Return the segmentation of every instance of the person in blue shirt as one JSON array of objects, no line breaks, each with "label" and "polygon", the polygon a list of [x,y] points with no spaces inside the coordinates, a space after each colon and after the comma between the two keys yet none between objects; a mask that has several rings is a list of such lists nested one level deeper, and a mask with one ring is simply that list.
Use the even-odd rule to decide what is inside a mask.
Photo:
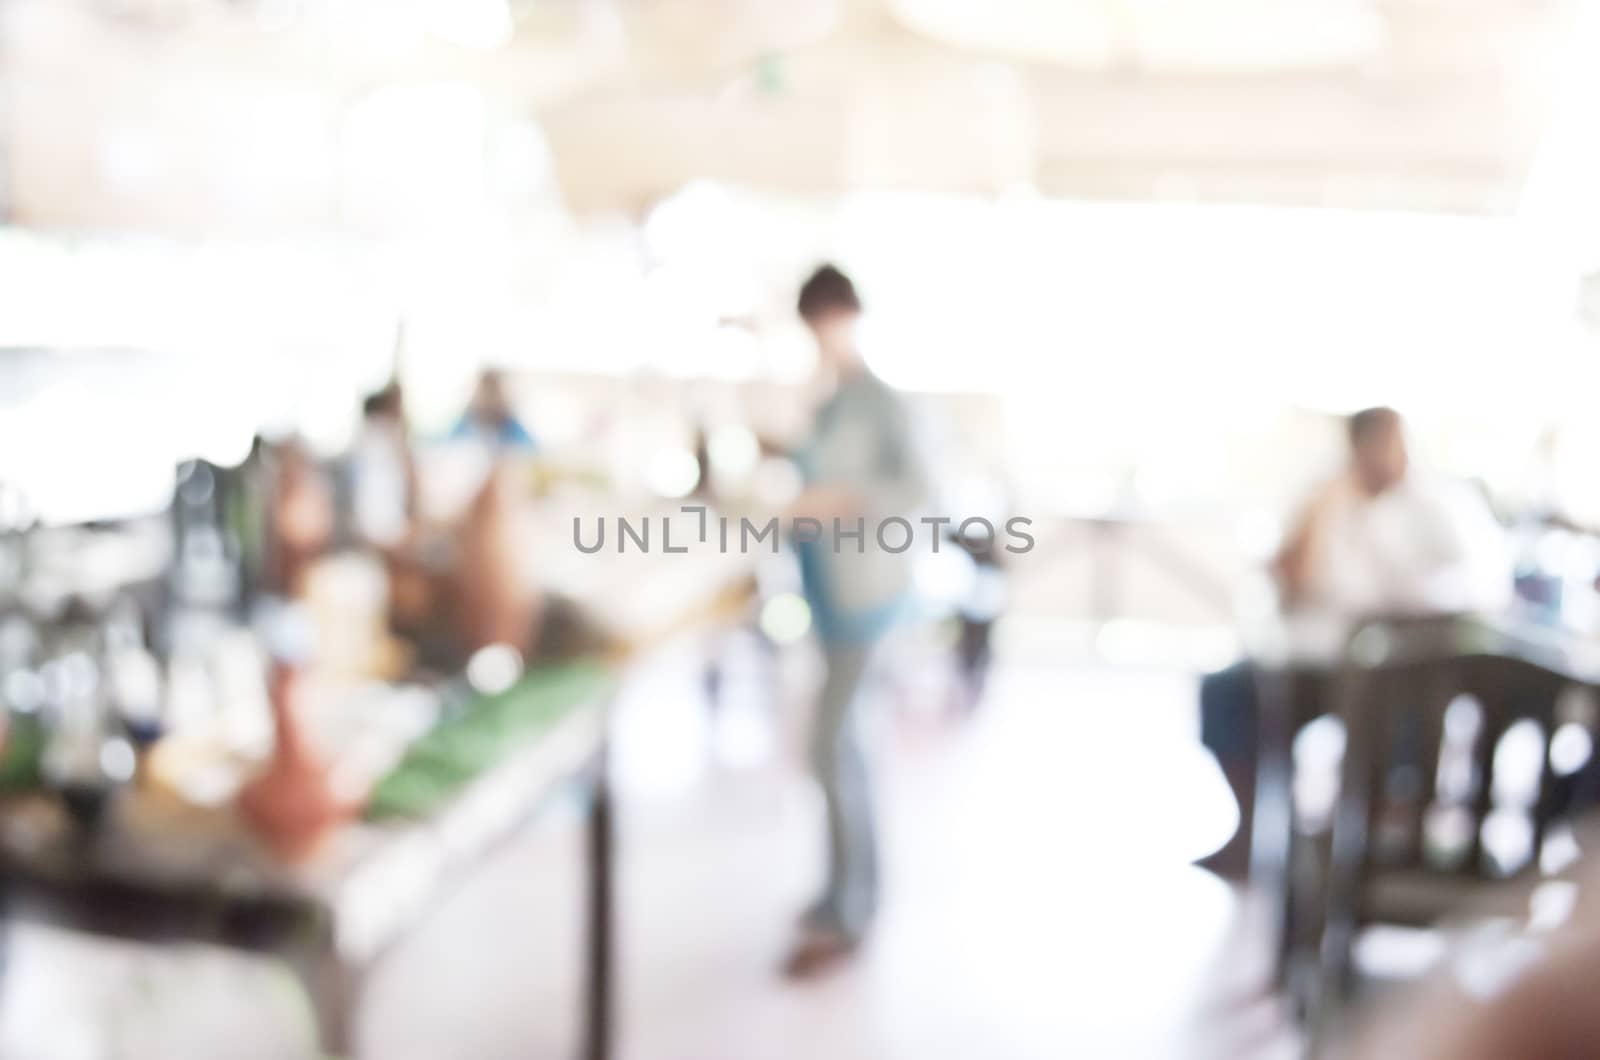
[{"label": "person in blue shirt", "polygon": [[485,370],[480,376],[466,412],[450,434],[451,440],[480,440],[496,450],[519,450],[531,453],[537,449],[535,438],[514,413],[506,394],[504,378],[499,371]]},{"label": "person in blue shirt", "polygon": [[869,751],[863,730],[860,691],[875,647],[899,615],[908,596],[913,549],[899,547],[905,535],[890,530],[891,546],[882,546],[879,530],[887,520],[911,520],[926,491],[907,411],[899,396],[868,369],[859,355],[855,334],[862,307],[852,282],[836,268],[823,265],[801,288],[797,311],[816,339],[823,397],[807,440],[794,455],[806,485],[789,513],[791,520],[813,520],[825,530],[815,539],[795,537],[803,587],[826,669],[813,720],[810,762],[825,799],[828,842],[827,874],[822,892],[802,918],[800,935],[786,967],[792,975],[806,975],[850,954],[862,940],[874,916],[878,899],[878,858]]}]

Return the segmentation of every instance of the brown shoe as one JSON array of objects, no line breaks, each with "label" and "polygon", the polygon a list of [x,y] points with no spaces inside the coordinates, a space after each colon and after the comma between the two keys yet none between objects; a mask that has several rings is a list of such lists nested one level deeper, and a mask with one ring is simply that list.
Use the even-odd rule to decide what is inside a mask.
[{"label": "brown shoe", "polygon": [[826,930],[813,930],[805,933],[796,943],[783,963],[783,974],[790,979],[810,979],[827,973],[845,964],[860,946],[860,940],[836,931]]}]

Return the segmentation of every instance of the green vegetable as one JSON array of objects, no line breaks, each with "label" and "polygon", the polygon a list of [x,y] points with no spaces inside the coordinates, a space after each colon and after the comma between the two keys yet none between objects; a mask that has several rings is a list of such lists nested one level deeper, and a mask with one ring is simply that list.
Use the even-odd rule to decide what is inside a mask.
[{"label": "green vegetable", "polygon": [[461,712],[443,719],[412,746],[399,764],[373,789],[365,814],[371,819],[423,816],[437,809],[469,781],[503,760],[507,755],[542,736],[573,711],[596,704],[612,688],[613,674],[598,662],[585,660],[548,665],[530,671],[516,684],[501,694],[476,698]]}]

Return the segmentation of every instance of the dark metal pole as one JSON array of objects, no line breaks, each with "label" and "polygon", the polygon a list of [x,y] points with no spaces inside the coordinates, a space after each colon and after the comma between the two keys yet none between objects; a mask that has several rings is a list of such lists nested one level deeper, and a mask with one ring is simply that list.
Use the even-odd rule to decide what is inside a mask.
[{"label": "dark metal pole", "polygon": [[614,828],[609,775],[609,709],[608,705],[592,773],[587,825],[587,935],[585,1003],[585,1021],[582,1054],[585,1060],[608,1060],[611,1054],[613,1031]]}]

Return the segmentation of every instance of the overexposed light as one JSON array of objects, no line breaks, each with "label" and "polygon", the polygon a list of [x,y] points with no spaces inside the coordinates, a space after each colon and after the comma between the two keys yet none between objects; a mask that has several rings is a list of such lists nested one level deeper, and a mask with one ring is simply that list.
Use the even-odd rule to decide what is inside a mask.
[{"label": "overexposed light", "polygon": [[108,186],[120,194],[133,196],[147,193],[164,178],[168,163],[160,138],[148,128],[114,125],[102,133],[96,145],[96,160]]},{"label": "overexposed light", "polygon": [[1526,814],[1520,809],[1502,807],[1491,811],[1485,818],[1480,830],[1482,848],[1491,866],[1497,875],[1508,876],[1528,863],[1533,853],[1533,827]]},{"label": "overexposed light", "polygon": [[239,466],[249,455],[253,446],[255,434],[252,423],[241,418],[203,437],[195,447],[194,456],[220,467],[229,468]]},{"label": "overexposed light", "polygon": [[[308,400],[302,409],[297,431],[314,455],[320,458],[330,458],[344,452],[354,439],[359,420],[359,413],[349,393],[335,390]],[[248,441],[244,449],[248,452]]]},{"label": "overexposed light", "polygon": [[335,117],[326,94],[305,86],[278,84],[267,90],[241,91],[229,100],[224,119],[211,134],[215,173],[213,179],[219,201],[234,216],[281,217],[287,203],[321,206],[332,189],[333,161],[336,157]]},{"label": "overexposed light", "polygon": [[1114,618],[1099,624],[1093,635],[1093,651],[1107,663],[1128,667],[1178,665],[1201,672],[1217,669],[1238,657],[1238,640],[1227,627],[1188,627],[1130,618]]},{"label": "overexposed light", "polygon": [[721,480],[734,482],[744,479],[754,471],[760,459],[760,444],[754,433],[742,424],[727,424],[713,429],[707,441],[708,455],[713,473]]},{"label": "overexposed light", "polygon": [[471,656],[466,666],[466,678],[473,689],[483,695],[498,695],[510,689],[523,674],[523,661],[519,652],[513,647],[503,644],[491,644],[480,649]]},{"label": "overexposed light", "polygon": [[486,203],[488,113],[483,95],[479,88],[461,81],[390,85],[377,89],[352,105],[346,117],[344,135],[345,212],[351,220],[382,233],[428,230],[453,234],[482,214]]},{"label": "overexposed light", "polygon": [[913,567],[913,574],[918,593],[926,601],[953,607],[962,602],[972,591],[976,578],[976,564],[969,554],[946,540],[936,552],[919,548]]},{"label": "overexposed light", "polygon": [[1235,524],[1235,538],[1241,554],[1259,562],[1264,562],[1272,556],[1282,541],[1284,532],[1281,518],[1263,508],[1252,508],[1239,515]]},{"label": "overexposed light", "polygon": [[1589,761],[1593,750],[1593,741],[1587,729],[1579,724],[1570,722],[1560,726],[1551,739],[1549,753],[1551,768],[1557,775],[1568,776],[1576,773]]},{"label": "overexposed light", "polygon": [[111,660],[109,678],[124,715],[143,722],[155,722],[160,711],[162,682],[159,666],[150,654],[138,648],[120,650]]},{"label": "overexposed light", "polygon": [[812,618],[810,608],[802,597],[795,593],[781,593],[773,596],[762,607],[758,621],[762,632],[775,643],[782,644],[794,643],[804,638],[811,628]]},{"label": "overexposed light", "polygon": [[1544,137],[1536,150],[1517,208],[1516,219],[1527,227],[1547,254],[1567,268],[1574,282],[1578,273],[1600,267],[1600,206],[1593,192],[1600,183],[1600,141],[1594,136],[1600,103],[1600,5],[1584,3],[1577,6],[1575,24],[1560,40],[1561,51],[1547,69],[1554,70],[1553,106]]},{"label": "overexposed light", "polygon": [[[393,0],[343,0],[339,3],[312,4],[304,16],[322,24],[344,49],[357,48],[374,59],[399,60],[413,54],[425,35],[465,48],[488,50],[503,46],[513,38],[515,26],[508,0],[408,0],[398,3]],[[291,16],[285,15],[276,21],[288,22]]]},{"label": "overexposed light", "polygon": [[1437,804],[1428,807],[1423,820],[1424,852],[1430,864],[1444,868],[1458,868],[1469,854],[1476,827],[1475,816],[1465,806]]},{"label": "overexposed light", "polygon": [[1543,730],[1535,720],[1525,718],[1511,725],[1497,743],[1493,759],[1493,794],[1495,803],[1522,807],[1530,805],[1536,796],[1544,763],[1546,748]]},{"label": "overexposed light", "polygon": [[[1186,400],[1224,373],[1239,384],[1221,395],[1226,419],[1289,405],[1341,413],[1372,404],[1392,404],[1412,414],[1527,416],[1548,408],[1548,388],[1539,383],[1574,359],[1561,339],[1572,327],[1571,290],[1526,229],[1506,219],[1247,206],[1079,202],[1009,203],[941,196],[865,192],[848,197],[841,207],[839,253],[868,296],[862,348],[874,370],[893,384],[913,391],[995,393],[1046,403],[1066,449],[1171,445],[1215,432],[1220,409]],[[1496,366],[1508,348],[1532,359],[1510,385]],[[938,232],[942,254],[923,253],[927,232]],[[1072,312],[1058,309],[1062,291],[1071,291]],[[1451,377],[1448,397],[1436,382]],[[1305,356],[1283,358],[1290,345]]]},{"label": "overexposed light", "polygon": [[0,531],[25,528],[34,516],[24,493],[12,483],[0,482]]},{"label": "overexposed light", "polygon": [[1568,921],[1576,907],[1578,896],[1578,883],[1570,880],[1550,880],[1541,883],[1535,887],[1529,897],[1529,927],[1534,930],[1547,931],[1556,929]]},{"label": "overexposed light", "polygon": [[1412,979],[1420,977],[1442,960],[1449,951],[1444,936],[1436,930],[1384,925],[1377,925],[1360,932],[1354,943],[1353,960],[1363,972],[1380,976]]},{"label": "overexposed light", "polygon": [[708,756],[713,747],[712,712],[705,710],[703,657],[695,654],[669,650],[658,654],[623,680],[613,705],[614,716],[625,721],[616,725],[612,757],[612,777],[622,792],[652,799],[688,791],[705,779]]},{"label": "overexposed light", "polygon": [[1569,822],[1554,822],[1548,827],[1542,842],[1539,854],[1539,871],[1545,875],[1556,875],[1571,867],[1582,855],[1583,851]]},{"label": "overexposed light", "polygon": [[106,777],[115,783],[124,783],[133,777],[136,764],[136,756],[129,742],[120,738],[112,738],[102,745],[99,756],[100,766]]},{"label": "overexposed light", "polygon": [[1482,725],[1483,709],[1477,698],[1469,694],[1461,694],[1452,699],[1446,710],[1444,717],[1444,727],[1447,738],[1456,742],[1470,742],[1476,735]]},{"label": "overexposed light", "polygon": [[779,508],[793,501],[800,493],[804,485],[800,472],[790,460],[774,457],[770,457],[760,461],[756,469],[752,491],[755,497],[771,507]]},{"label": "overexposed light", "polygon": [[737,769],[757,767],[770,758],[775,740],[770,714],[763,709],[764,704],[749,697],[740,697],[724,703],[717,712],[714,733],[717,755],[723,765]]},{"label": "overexposed light", "polygon": [[750,236],[747,214],[725,186],[707,181],[693,181],[675,194],[659,202],[650,212],[643,226],[645,244],[651,255],[659,262],[715,262],[729,250],[742,245]]},{"label": "overexposed light", "polygon": [[1341,767],[1346,748],[1346,730],[1342,721],[1333,715],[1323,715],[1313,720],[1297,733],[1292,744],[1293,775],[1292,796],[1295,818],[1302,829],[1309,832],[1318,830],[1330,820],[1339,791]]},{"label": "overexposed light", "polygon": [[514,24],[507,0],[428,0],[423,13],[428,32],[439,39],[464,47],[483,50],[499,48],[511,40]]},{"label": "overexposed light", "polygon": [[23,713],[33,713],[46,701],[46,691],[44,683],[38,674],[29,669],[17,669],[7,675],[3,688],[7,708]]},{"label": "overexposed light", "polygon": [[[762,350],[765,374],[776,381],[796,383],[806,380],[816,369],[818,356],[814,341],[797,322],[785,322],[767,333]],[[872,355],[864,350],[870,364]]]},{"label": "overexposed light", "polygon": [[1142,68],[1176,71],[1211,71],[1290,70],[1346,66],[1374,58],[1387,43],[1387,27],[1381,14],[1369,0],[1308,0],[1290,7],[1267,0],[1211,0],[1206,4],[1141,2],[1137,0],[1122,0],[1129,15],[1124,24],[1131,26],[1132,47]]},{"label": "overexposed light", "polygon": [[670,447],[659,451],[652,457],[646,470],[646,484],[653,491],[662,497],[679,498],[688,496],[699,484],[700,470],[698,461],[693,453],[678,447]]},{"label": "overexposed light", "polygon": [[890,0],[887,9],[910,29],[955,46],[1084,69],[1105,69],[1116,63],[1134,63],[1141,69],[1223,72],[1294,69],[1352,63],[1374,54],[1384,43],[1384,23],[1367,0],[1313,0],[1287,7],[1267,0],[1212,0],[1206,3],[1157,3],[1123,0],[1094,4],[1072,4],[1051,0],[996,0],[979,6],[959,0]]},{"label": "overexposed light", "polygon": [[296,665],[303,665],[315,658],[318,641],[314,619],[306,605],[281,600],[263,601],[256,611],[254,618],[255,632],[261,648],[269,659]]},{"label": "overexposed light", "polygon": [[[703,341],[704,350],[698,366],[700,375],[706,378],[725,380],[742,380],[757,376],[762,363],[762,343],[760,337],[749,328],[735,324],[719,323]],[[747,305],[740,307],[742,311],[750,311]]]},{"label": "overexposed light", "polygon": [[1169,792],[1182,792],[1181,796],[1169,801],[1158,818],[1163,834],[1160,849],[1177,851],[1185,860],[1198,860],[1222,849],[1238,829],[1242,811],[1214,757],[1194,745],[1181,748],[1165,746],[1158,748],[1154,742],[1138,750],[1143,752],[1141,765],[1168,779],[1163,786]]},{"label": "overexposed light", "polygon": [[907,27],[926,36],[964,48],[1000,52],[1023,58],[1095,68],[1108,63],[1116,52],[1116,29],[1111,10],[1100,4],[1075,4],[1035,0],[1011,0],[979,6],[957,0],[890,0],[886,8]]}]

